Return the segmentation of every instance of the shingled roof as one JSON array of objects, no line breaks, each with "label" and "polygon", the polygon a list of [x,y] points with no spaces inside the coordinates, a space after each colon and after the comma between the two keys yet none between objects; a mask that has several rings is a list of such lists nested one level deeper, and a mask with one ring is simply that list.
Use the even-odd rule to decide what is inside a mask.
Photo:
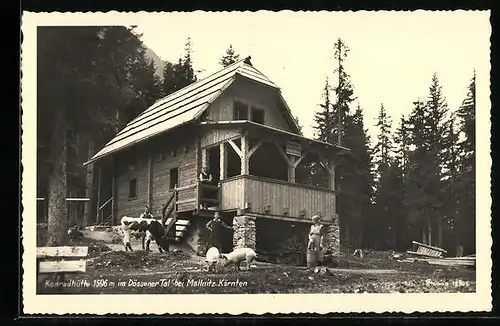
[{"label": "shingled roof", "polygon": [[108,155],[176,127],[196,121],[201,115],[234,81],[237,75],[241,76],[277,89],[289,116],[297,131],[299,129],[277,86],[263,74],[253,67],[249,56],[209,76],[179,90],[159,100],[134,119],[86,163],[88,164]]}]

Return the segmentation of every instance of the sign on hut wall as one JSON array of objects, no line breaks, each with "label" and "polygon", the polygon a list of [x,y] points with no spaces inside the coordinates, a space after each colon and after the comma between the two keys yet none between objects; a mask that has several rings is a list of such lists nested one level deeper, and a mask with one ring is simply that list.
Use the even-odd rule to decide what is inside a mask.
[{"label": "sign on hut wall", "polygon": [[286,146],[286,154],[299,157],[302,155],[302,151],[300,143],[292,141],[287,141]]}]

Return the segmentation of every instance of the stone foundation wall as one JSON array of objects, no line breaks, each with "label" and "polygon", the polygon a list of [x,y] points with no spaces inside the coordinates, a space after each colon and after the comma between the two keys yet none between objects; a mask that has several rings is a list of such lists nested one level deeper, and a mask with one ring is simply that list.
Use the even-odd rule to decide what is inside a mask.
[{"label": "stone foundation wall", "polygon": [[328,257],[338,258],[340,254],[340,232],[339,228],[338,219],[336,219],[335,223],[331,225],[325,225],[326,229],[326,235],[325,242],[326,246],[324,254],[327,258]]},{"label": "stone foundation wall", "polygon": [[234,216],[233,223],[233,248],[235,249],[245,247],[256,249],[256,232],[255,217],[248,216],[244,215]]}]

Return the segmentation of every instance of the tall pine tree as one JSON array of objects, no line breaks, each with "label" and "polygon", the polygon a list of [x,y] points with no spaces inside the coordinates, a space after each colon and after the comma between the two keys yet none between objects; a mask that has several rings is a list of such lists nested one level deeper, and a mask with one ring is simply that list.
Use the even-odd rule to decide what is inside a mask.
[{"label": "tall pine tree", "polygon": [[374,176],[376,185],[375,188],[375,204],[373,217],[367,223],[369,226],[371,238],[371,246],[379,249],[391,247],[395,248],[396,236],[394,209],[391,205],[395,202],[393,198],[394,193],[393,191],[394,183],[392,179],[395,177],[395,165],[393,165],[394,159],[392,154],[394,148],[391,136],[392,121],[385,110],[382,103],[376,125],[379,131],[377,135],[377,141],[374,147],[373,151],[375,170]]},{"label": "tall pine tree", "polygon": [[442,177],[443,159],[445,155],[445,147],[442,137],[446,130],[446,119],[448,112],[446,101],[442,93],[442,88],[435,73],[429,88],[429,95],[425,103],[417,101],[409,119],[411,142],[415,149],[409,154],[406,202],[408,206],[409,220],[413,225],[415,230],[420,228],[422,241],[428,244],[437,244],[438,235],[444,212],[443,189]]},{"label": "tall pine tree", "polygon": [[[363,243],[363,226],[365,218],[371,215],[373,195],[372,163],[368,137],[363,122],[363,114],[360,107],[352,115],[350,108],[355,99],[353,87],[350,81],[350,77],[346,71],[344,65],[349,49],[345,42],[339,38],[334,45],[334,56],[337,66],[334,72],[336,84],[332,89],[336,100],[331,100],[330,84],[327,78],[323,91],[323,103],[315,116],[315,131],[317,139],[349,148],[352,152],[354,159],[348,162],[344,160],[337,166],[336,177],[336,182],[338,194],[337,199],[337,211],[339,215],[341,238],[341,242],[345,244],[352,244],[357,247],[361,247]],[[316,174],[316,180],[320,178],[319,170],[313,166],[311,170],[313,175],[313,184],[319,184],[319,180],[314,181]]]},{"label": "tall pine tree", "polygon": [[343,164],[342,169],[340,199],[340,223],[344,225],[344,243],[360,248],[365,245],[364,233],[367,223],[367,219],[371,218],[373,214],[373,195],[372,154],[370,148],[370,140],[363,122],[363,112],[359,105],[354,113],[346,115],[344,132],[345,130],[345,135],[343,139],[344,145],[351,150],[354,156],[353,161],[348,164]]},{"label": "tall pine tree", "polygon": [[458,143],[460,154],[460,192],[459,196],[460,200],[459,215],[457,218],[457,236],[464,247],[464,253],[475,253],[475,208],[476,197],[475,190],[475,152],[476,148],[475,143],[475,119],[476,97],[476,76],[475,71],[469,85],[467,95],[458,111],[459,127],[459,134],[463,140]]},{"label": "tall pine tree", "polygon": [[442,248],[444,244],[444,238],[446,236],[447,250],[452,251],[453,247],[457,245],[455,234],[456,222],[459,214],[460,200],[459,192],[460,184],[459,148],[458,145],[459,134],[456,129],[455,117],[453,114],[446,124],[446,128],[442,139],[444,147],[442,173],[442,179],[443,185],[441,197],[444,205],[443,216],[438,225],[438,238],[437,245]]},{"label": "tall pine tree", "polygon": [[[343,145],[343,138],[346,132],[344,127],[346,123],[347,115],[350,111],[350,105],[356,99],[353,97],[354,91],[350,81],[350,77],[347,73],[344,67],[344,62],[350,50],[344,41],[339,37],[334,45],[334,58],[337,62],[337,66],[334,71],[337,75],[338,81],[337,85],[334,89],[336,96],[336,101],[334,105],[332,115],[337,121],[337,130],[336,137],[337,135],[336,143],[341,146]],[[333,139],[329,142],[333,143]],[[335,135],[332,132],[332,137]]]}]

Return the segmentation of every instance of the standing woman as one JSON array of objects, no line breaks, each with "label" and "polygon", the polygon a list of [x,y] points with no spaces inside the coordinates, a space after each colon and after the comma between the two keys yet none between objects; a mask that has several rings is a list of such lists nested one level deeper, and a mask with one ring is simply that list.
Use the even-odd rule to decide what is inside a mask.
[{"label": "standing woman", "polygon": [[220,218],[220,214],[217,210],[214,214],[214,218],[207,223],[206,227],[210,232],[209,242],[211,247],[216,247],[221,253],[222,247],[221,238],[222,232],[222,228],[226,228],[227,229],[232,230],[232,227],[228,225],[221,220]]},{"label": "standing woman", "polygon": [[321,224],[320,216],[316,214],[312,218],[313,223],[310,228],[309,236],[309,240],[307,249],[316,252],[316,260],[319,265],[321,265],[323,261],[323,248],[324,230],[322,222]]}]

